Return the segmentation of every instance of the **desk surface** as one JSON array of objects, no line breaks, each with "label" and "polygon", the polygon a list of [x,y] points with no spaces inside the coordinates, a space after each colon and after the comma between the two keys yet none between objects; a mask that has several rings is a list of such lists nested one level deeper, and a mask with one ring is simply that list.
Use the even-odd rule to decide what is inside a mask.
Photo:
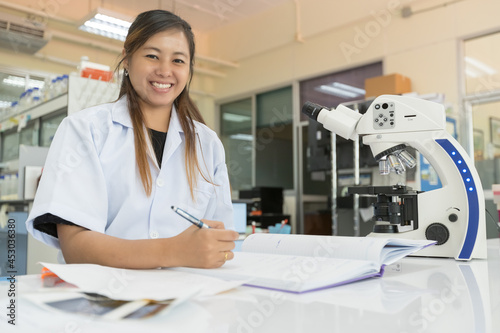
[{"label": "desk surface", "polygon": [[241,287],[226,293],[201,300],[188,301],[166,314],[160,314],[149,319],[135,320],[107,321],[93,317],[63,313],[36,305],[23,296],[33,292],[42,293],[39,276],[34,275],[19,277],[16,317],[16,327],[6,323],[8,282],[0,282],[0,332],[151,332],[252,332],[381,332],[385,333],[440,332],[500,332],[500,239],[489,239],[488,244],[488,260],[476,260],[469,262],[458,262],[452,259],[418,258],[406,258],[387,270],[383,278],[376,278],[326,290],[298,295],[247,287]]}]

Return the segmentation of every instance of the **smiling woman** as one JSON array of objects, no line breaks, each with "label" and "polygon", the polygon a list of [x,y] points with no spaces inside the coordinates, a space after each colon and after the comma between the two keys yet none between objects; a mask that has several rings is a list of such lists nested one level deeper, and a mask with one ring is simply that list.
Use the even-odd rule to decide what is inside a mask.
[{"label": "smiling woman", "polygon": [[[171,266],[216,267],[233,258],[232,250],[238,235],[233,229],[230,189],[223,146],[216,134],[205,125],[199,111],[189,96],[189,84],[193,73],[194,37],[189,24],[174,14],[160,9],[139,14],[130,27],[117,71],[122,65],[125,71],[118,101],[83,110],[67,117],[59,127],[52,143],[27,226],[34,236],[50,245],[61,248],[65,261],[73,263],[91,263],[124,268],[147,268]],[[212,228],[199,229],[172,212],[170,205],[182,208]]]},{"label": "smiling woman", "polygon": [[[186,135],[186,155],[187,175],[191,193],[193,196],[193,188],[195,167],[200,170],[195,152],[195,135],[193,129],[193,120],[204,123],[201,115],[189,96],[188,87],[193,73],[195,48],[194,35],[189,24],[174,14],[159,10],[141,13],[131,26],[124,44],[122,63],[127,74],[122,83],[120,98],[126,93],[130,108],[131,117],[134,127],[140,128],[144,123],[146,126],[156,124],[154,129],[164,132],[168,131],[168,122],[172,105],[175,99],[179,97],[177,106],[182,115],[179,120]],[[143,131],[134,131],[137,163],[143,184],[147,193],[151,192],[151,176],[147,167],[146,150]],[[129,70],[133,71],[131,76]]]},{"label": "smiling woman", "polygon": [[179,96],[186,86],[190,72],[189,65],[190,61],[188,44],[184,32],[177,30],[168,30],[156,34],[152,37],[132,55],[124,59],[123,64],[133,87],[139,98],[139,103],[147,127],[158,131],[167,132],[171,109],[175,99]]}]

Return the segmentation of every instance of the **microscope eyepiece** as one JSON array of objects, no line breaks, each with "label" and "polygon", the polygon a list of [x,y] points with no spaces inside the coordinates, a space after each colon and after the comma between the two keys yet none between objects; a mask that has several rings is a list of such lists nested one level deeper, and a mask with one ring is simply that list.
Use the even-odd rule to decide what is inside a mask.
[{"label": "microscope eyepiece", "polygon": [[303,113],[309,117],[314,120],[317,120],[317,118],[319,114],[322,109],[328,109],[322,106],[308,101],[309,102],[305,102],[302,108],[302,113]]}]

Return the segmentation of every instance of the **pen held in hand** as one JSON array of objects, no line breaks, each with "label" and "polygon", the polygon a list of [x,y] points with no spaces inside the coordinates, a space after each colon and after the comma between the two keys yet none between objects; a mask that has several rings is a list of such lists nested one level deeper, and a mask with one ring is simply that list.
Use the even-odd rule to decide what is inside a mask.
[{"label": "pen held in hand", "polygon": [[185,211],[177,207],[173,206],[171,206],[172,210],[179,215],[188,221],[197,226],[200,228],[211,228],[206,224],[204,223],[200,220],[194,217]]}]

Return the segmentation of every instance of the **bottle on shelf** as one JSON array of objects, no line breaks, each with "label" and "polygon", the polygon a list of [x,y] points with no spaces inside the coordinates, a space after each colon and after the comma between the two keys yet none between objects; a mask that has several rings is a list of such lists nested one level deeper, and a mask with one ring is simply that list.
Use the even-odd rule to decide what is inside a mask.
[{"label": "bottle on shelf", "polygon": [[14,176],[13,174],[13,181],[11,187],[12,185],[11,194],[11,199],[13,200],[17,200],[18,198],[18,192],[19,176],[17,172]]},{"label": "bottle on shelf", "polygon": [[17,173],[15,174],[7,174],[3,176],[1,195],[0,199],[5,200],[14,200],[18,199],[17,189],[18,185],[18,175]]},{"label": "bottle on shelf", "polygon": [[46,78],[43,86],[40,90],[41,94],[41,101],[44,102],[45,102],[50,99],[49,96],[49,92],[51,81],[50,79]]},{"label": "bottle on shelf", "polygon": [[12,102],[10,108],[6,114],[5,113],[5,117],[10,117],[17,114],[19,110],[19,103],[17,101],[13,101],[15,102]]},{"label": "bottle on shelf", "polygon": [[55,92],[56,78],[53,78],[47,85],[47,87],[45,91],[45,95],[44,98],[45,100],[49,100],[55,97]]},{"label": "bottle on shelf", "polygon": [[67,93],[68,91],[69,75],[65,74],[62,76],[61,83],[61,90],[62,94]]},{"label": "bottle on shelf", "polygon": [[34,96],[32,99],[32,106],[34,106],[41,103],[40,97],[38,96]]},{"label": "bottle on shelf", "polygon": [[6,114],[10,113],[11,108],[10,104],[9,106],[0,108],[0,119],[3,119],[8,115]]},{"label": "bottle on shelf", "polygon": [[56,97],[64,93],[63,80],[62,76],[58,76],[56,79],[56,81],[54,87],[55,96],[53,97]]},{"label": "bottle on shelf", "polygon": [[25,108],[26,106],[26,91],[22,93],[21,94],[19,98],[19,108],[20,110]]},{"label": "bottle on shelf", "polygon": [[38,87],[36,87],[32,89],[31,97],[32,103],[31,101],[32,106],[34,106],[38,104],[42,101],[42,93]]},{"label": "bottle on shelf", "polygon": [[4,198],[5,188],[5,177],[4,175],[0,175],[0,199],[3,199]]},{"label": "bottle on shelf", "polygon": [[10,196],[11,188],[11,175],[9,174],[7,174],[3,176],[4,178],[2,183],[3,187],[2,192],[1,199],[6,200],[8,200]]}]

